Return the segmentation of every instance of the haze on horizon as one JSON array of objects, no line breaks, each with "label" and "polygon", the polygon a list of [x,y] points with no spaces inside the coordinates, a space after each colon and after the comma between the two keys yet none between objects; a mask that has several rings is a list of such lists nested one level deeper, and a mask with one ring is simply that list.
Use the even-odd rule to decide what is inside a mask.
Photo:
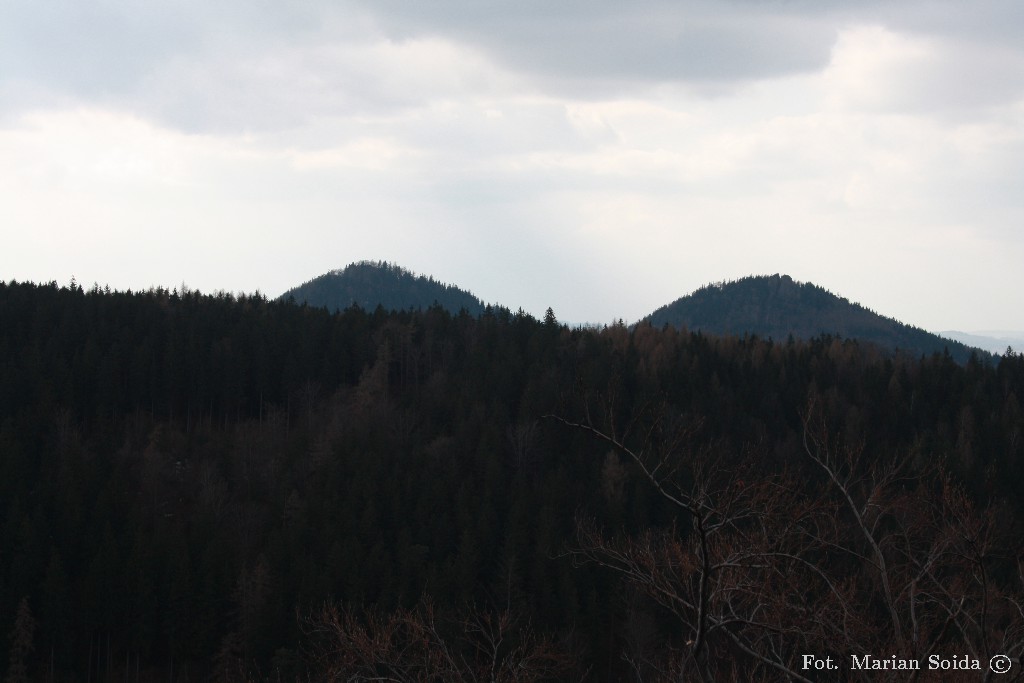
[{"label": "haze on horizon", "polygon": [[140,5],[120,0],[4,1],[0,22],[0,279],[94,283],[121,289],[158,285],[278,293],[321,274],[360,259],[385,260],[473,291],[481,299],[576,321],[635,320],[707,283],[755,274],[787,273],[907,323],[933,330],[1024,330],[1024,6],[1016,0],[762,1],[519,2],[312,0],[286,4],[165,0]]}]

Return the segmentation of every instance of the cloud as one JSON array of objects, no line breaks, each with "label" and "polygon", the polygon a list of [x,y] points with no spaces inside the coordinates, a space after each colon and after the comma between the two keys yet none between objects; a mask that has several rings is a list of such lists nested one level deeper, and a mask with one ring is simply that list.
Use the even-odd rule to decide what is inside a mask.
[{"label": "cloud", "polygon": [[453,0],[419,3],[396,0],[304,0],[289,4],[155,0],[142,6],[125,0],[32,2],[9,0],[0,30],[0,88],[6,112],[69,101],[116,106],[138,112],[189,131],[275,130],[298,127],[317,117],[383,113],[455,98],[518,93],[584,101],[645,97],[659,85],[683,86],[696,95],[721,97],[754,83],[816,73],[837,63],[862,80],[843,96],[849,104],[868,108],[985,105],[1019,95],[1023,59],[1018,37],[1024,25],[1019,3],[1002,0],[970,5],[949,0],[898,3],[864,2],[647,0],[629,4],[600,0],[555,3]]},{"label": "cloud", "polygon": [[836,108],[885,113],[910,113],[941,116],[960,115],[969,110],[1011,103],[1024,97],[1024,53],[1004,46],[970,42],[956,42],[943,38],[900,34],[880,26],[863,26],[842,32],[833,50],[832,59],[826,73],[831,88],[830,105]]},{"label": "cloud", "polygon": [[265,291],[292,286],[295,267],[313,274],[344,264],[349,256],[371,257],[385,244],[381,236],[398,241],[411,222],[392,201],[394,193],[414,201],[414,188],[402,189],[403,178],[384,174],[389,160],[397,164],[403,151],[385,141],[363,140],[335,151],[332,159],[312,158],[294,149],[268,147],[245,138],[184,134],[129,115],[95,108],[25,116],[19,128],[0,131],[0,182],[10,194],[0,208],[6,248],[0,258],[0,271],[7,277],[39,279],[77,274],[80,280],[106,282],[122,288],[177,283],[184,279],[208,291],[223,287]]},{"label": "cloud", "polygon": [[833,36],[831,28],[814,18],[779,11],[779,6],[742,5],[734,3],[645,1],[626,5],[602,1],[582,3],[494,2],[474,3],[461,0],[433,3],[373,2],[377,20],[384,31],[401,36],[438,34],[487,52],[505,67],[526,73],[547,88],[592,95],[597,91],[630,91],[638,84],[661,82],[693,82],[699,85],[736,82],[813,70],[826,64]]},{"label": "cloud", "polygon": [[136,11],[117,3],[79,2],[75,0],[59,0],[43,3],[10,0],[4,3],[4,21],[0,23],[0,60],[4,65],[2,80],[8,86],[13,83],[43,91],[56,91],[83,98],[101,98],[135,91],[140,82],[160,63],[177,53],[197,49],[200,36],[188,16],[160,3],[147,4],[146,10]]},{"label": "cloud", "polygon": [[[1024,200],[1017,186],[1024,172],[1024,105],[1020,11],[1010,2],[782,0],[642,0],[638,3],[438,0],[431,3],[305,0],[283,3],[112,0],[34,4],[9,0],[0,33],[0,181],[11,197],[0,206],[6,249],[0,263],[4,277],[67,277],[134,287],[156,283],[278,291],[357,258],[384,258],[470,286],[479,296],[540,312],[550,304],[566,320],[634,319],[706,282],[753,273],[790,272],[917,324],[968,328],[939,304],[928,311],[919,299],[953,297],[960,280],[1010,310],[1024,310],[1017,261],[1024,257]],[[985,289],[985,259],[990,256],[1001,277],[999,290]],[[975,326],[1021,326],[992,320]]]},{"label": "cloud", "polygon": [[351,118],[399,115],[410,108],[422,107],[471,94],[484,98],[508,79],[471,50],[436,39],[424,38],[397,42],[377,38],[334,42],[326,41],[283,45],[261,54],[226,54],[213,59],[195,57],[174,59],[155,72],[140,86],[140,101],[156,117],[188,130],[263,131],[307,126],[321,118]]}]

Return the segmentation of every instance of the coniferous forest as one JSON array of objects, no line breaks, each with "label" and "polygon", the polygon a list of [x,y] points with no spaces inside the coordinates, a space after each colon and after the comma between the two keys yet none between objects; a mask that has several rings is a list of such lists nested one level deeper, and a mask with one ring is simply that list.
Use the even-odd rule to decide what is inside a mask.
[{"label": "coniferous forest", "polygon": [[[982,680],[994,655],[1007,654],[1019,679],[1024,638],[1024,411],[1024,356],[958,363],[950,355],[904,356],[838,337],[775,341],[748,336],[714,336],[646,325],[575,329],[498,307],[456,315],[439,306],[420,311],[329,310],[251,295],[205,295],[185,289],[132,292],[0,282],[0,669],[9,681],[576,681],[908,680],[907,672],[851,669],[851,656],[940,663],[930,680]],[[807,666],[807,654],[841,663],[838,671]]]}]

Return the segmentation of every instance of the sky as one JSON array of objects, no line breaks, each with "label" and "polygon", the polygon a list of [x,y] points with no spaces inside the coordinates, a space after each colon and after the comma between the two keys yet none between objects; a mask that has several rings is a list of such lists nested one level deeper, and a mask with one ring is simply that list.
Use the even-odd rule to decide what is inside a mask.
[{"label": "sky", "polygon": [[549,305],[564,322],[631,322],[707,283],[778,272],[816,284],[883,314],[929,330],[1024,330],[1024,4],[1017,0],[614,0],[217,0],[0,0],[0,278],[141,289],[154,286],[278,294],[319,275],[358,260],[384,260],[469,290],[484,300],[541,315]]}]

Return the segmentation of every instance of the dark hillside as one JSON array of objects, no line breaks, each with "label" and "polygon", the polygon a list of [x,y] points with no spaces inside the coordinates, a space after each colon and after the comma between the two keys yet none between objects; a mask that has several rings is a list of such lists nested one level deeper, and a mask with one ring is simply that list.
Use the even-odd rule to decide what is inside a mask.
[{"label": "dark hillside", "polygon": [[457,313],[462,309],[475,316],[483,312],[484,304],[473,295],[452,285],[440,283],[431,277],[418,276],[396,265],[380,262],[362,261],[320,276],[286,292],[280,298],[285,302],[291,297],[297,302],[338,312],[355,304],[371,312],[378,306],[390,311],[424,310],[436,304],[452,313]]},{"label": "dark hillside", "polygon": [[[717,622],[693,657],[711,671],[708,680],[793,680],[755,658],[758,652],[790,671],[806,652],[894,652],[905,639],[886,616],[897,609],[908,624],[906,596],[922,596],[913,613],[943,652],[983,651],[976,634],[1015,647],[1024,642],[1024,624],[1005,606],[1024,600],[1016,571],[1024,512],[1024,356],[958,365],[947,356],[890,357],[870,345],[828,337],[782,344],[759,338],[719,337],[642,325],[574,330],[494,307],[476,317],[432,307],[422,311],[347,308],[342,313],[265,298],[157,290],[131,293],[0,281],[0,634],[0,671],[28,671],[25,680],[236,681],[372,680],[386,677],[378,666],[441,667],[443,652],[479,673],[481,639],[501,632],[510,680],[633,681],[636,661],[645,680],[662,680],[651,667],[677,670],[694,639],[693,587],[712,586],[703,615],[756,614],[756,620]],[[859,541],[849,510],[825,495],[830,480],[808,454],[807,441],[829,458],[855,444],[850,470],[855,500],[871,494],[870,514],[887,515],[877,524],[898,603],[887,609],[874,562],[857,562],[872,550]],[[704,491],[697,513],[739,511],[734,523],[704,525],[659,492],[635,461],[596,432],[611,434],[634,453],[659,457],[673,491]],[[943,600],[929,581],[900,582],[929,539],[937,539],[934,576],[967,595]],[[783,557],[823,563],[818,574],[774,564],[770,573],[737,576]],[[399,680],[466,681],[490,677],[435,669]],[[988,630],[942,618],[943,604],[983,617]],[[733,569],[696,581],[711,554]],[[851,596],[827,591],[815,576],[829,576]],[[632,562],[643,582],[624,577],[620,561]],[[794,544],[765,546],[762,532]],[[969,580],[980,574],[991,582],[979,592]],[[673,602],[650,587],[679,592]],[[732,536],[702,538],[708,527]],[[489,617],[512,605],[513,618]],[[780,620],[761,631],[762,617]]]},{"label": "dark hillside", "polygon": [[883,348],[921,355],[948,352],[961,365],[974,353],[987,360],[991,359],[990,354],[877,314],[813,284],[796,282],[790,276],[777,274],[772,276],[754,276],[727,283],[708,285],[655,311],[645,319],[658,328],[665,325],[712,334],[753,335],[784,341],[790,336],[805,340],[826,334],[873,343]]}]

